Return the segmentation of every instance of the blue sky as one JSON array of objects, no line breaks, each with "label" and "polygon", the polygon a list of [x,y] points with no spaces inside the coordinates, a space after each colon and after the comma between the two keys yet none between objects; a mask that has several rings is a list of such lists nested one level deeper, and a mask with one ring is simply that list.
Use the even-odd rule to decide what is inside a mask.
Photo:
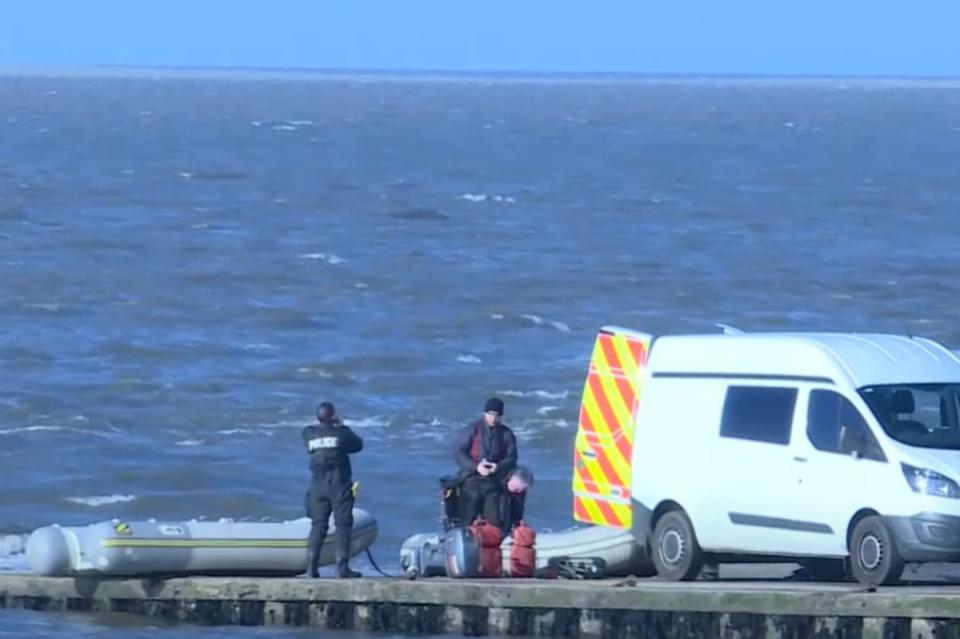
[{"label": "blue sky", "polygon": [[7,0],[0,15],[0,65],[87,65],[96,64],[409,70],[524,71],[842,75],[960,75],[960,0],[696,0],[578,0],[271,0]]}]

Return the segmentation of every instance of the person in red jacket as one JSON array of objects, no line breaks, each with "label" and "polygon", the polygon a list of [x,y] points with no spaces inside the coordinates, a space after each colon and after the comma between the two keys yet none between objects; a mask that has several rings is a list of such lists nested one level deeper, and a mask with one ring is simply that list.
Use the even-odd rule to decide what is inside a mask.
[{"label": "person in red jacket", "polygon": [[502,527],[502,504],[508,478],[517,466],[517,448],[515,435],[501,420],[504,410],[504,402],[495,396],[486,402],[483,417],[467,426],[457,437],[454,449],[454,456],[460,470],[461,525],[468,526],[480,515],[497,527]]}]

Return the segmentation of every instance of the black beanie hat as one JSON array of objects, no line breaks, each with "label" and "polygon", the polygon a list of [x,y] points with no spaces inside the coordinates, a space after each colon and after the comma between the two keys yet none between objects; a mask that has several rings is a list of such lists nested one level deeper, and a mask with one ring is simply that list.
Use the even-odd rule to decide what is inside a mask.
[{"label": "black beanie hat", "polygon": [[324,422],[332,420],[335,414],[335,408],[333,402],[326,401],[321,403],[317,409],[317,419],[322,422]]},{"label": "black beanie hat", "polygon": [[485,405],[484,412],[494,412],[502,416],[504,413],[504,402],[500,399],[496,397],[491,397],[493,398],[488,399]]}]

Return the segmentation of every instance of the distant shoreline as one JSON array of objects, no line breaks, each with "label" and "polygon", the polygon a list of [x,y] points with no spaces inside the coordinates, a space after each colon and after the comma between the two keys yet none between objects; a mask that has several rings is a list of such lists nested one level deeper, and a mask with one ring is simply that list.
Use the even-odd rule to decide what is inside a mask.
[{"label": "distant shoreline", "polygon": [[435,83],[610,84],[737,86],[828,86],[890,88],[960,88],[960,77],[834,76],[776,76],[733,74],[694,74],[511,72],[360,70],[276,68],[177,67],[91,65],[87,66],[54,66],[0,65],[0,78],[42,78],[135,79],[158,80],[165,79],[206,80],[330,82],[376,83],[380,82]]}]

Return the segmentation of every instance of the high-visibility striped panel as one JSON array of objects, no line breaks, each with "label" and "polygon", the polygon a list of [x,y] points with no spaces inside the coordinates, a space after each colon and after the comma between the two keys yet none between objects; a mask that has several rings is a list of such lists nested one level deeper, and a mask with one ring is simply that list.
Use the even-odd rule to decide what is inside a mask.
[{"label": "high-visibility striped panel", "polygon": [[573,494],[574,517],[577,521],[628,529],[631,523],[630,481],[634,423],[633,417],[638,405],[642,381],[652,337],[646,334],[612,332],[605,330],[597,334],[582,398],[574,453]]}]

